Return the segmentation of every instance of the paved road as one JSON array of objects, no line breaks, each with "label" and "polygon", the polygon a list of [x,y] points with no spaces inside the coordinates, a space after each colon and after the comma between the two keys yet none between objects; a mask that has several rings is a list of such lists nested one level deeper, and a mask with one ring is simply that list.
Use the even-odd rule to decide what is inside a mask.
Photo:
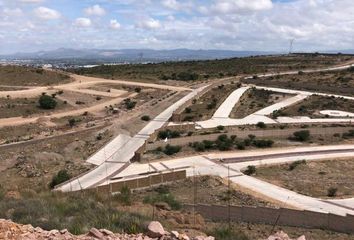
[{"label": "paved road", "polygon": [[242,87],[237,89],[230,94],[227,98],[220,106],[216,111],[212,117],[212,119],[229,118],[230,115],[234,106],[238,103],[240,99],[246,91],[250,89],[250,87],[246,86],[247,87]]},{"label": "paved road", "polygon": [[[228,177],[228,167],[230,167],[230,179],[237,184],[260,195],[263,195],[269,198],[301,209],[319,212],[327,212],[339,215],[354,214],[354,209],[350,209],[353,203],[353,199],[334,201],[335,204],[323,200],[302,195],[255,178],[243,175],[240,170],[250,165],[275,164],[303,160],[313,161],[327,159],[333,159],[354,157],[354,145],[332,145],[328,146],[304,147],[291,148],[272,149],[253,151],[248,151],[211,154],[194,156],[160,162],[154,162],[150,164],[144,164],[134,163],[129,165],[125,170],[111,177],[115,179],[102,183],[102,185],[117,181],[120,181],[125,178],[130,179],[139,177],[139,174],[145,174],[154,171],[165,171],[171,169],[187,169],[187,176],[202,175],[217,175],[223,177]],[[251,161],[243,161],[235,163],[219,162],[220,159],[236,159],[242,157]]]},{"label": "paved road", "polygon": [[241,125],[256,124],[259,122],[263,122],[266,124],[287,123],[291,124],[292,123],[350,123],[354,120],[350,118],[330,118],[322,118],[314,119],[307,117],[280,117],[276,119],[272,119],[267,116],[275,111],[280,110],[304,100],[308,97],[315,94],[325,96],[333,96],[350,100],[354,100],[354,97],[312,92],[270,87],[254,86],[258,89],[262,89],[277,92],[291,94],[295,94],[295,96],[287,98],[282,101],[269,106],[258,111],[242,119],[232,119],[228,117],[236,103],[249,87],[244,87],[244,88],[235,90],[224,102],[217,110],[212,118],[208,120],[196,122],[197,128],[214,128],[220,125],[225,126],[234,126]]},{"label": "paved road", "polygon": [[[195,96],[207,86],[204,86],[193,91],[175,103],[165,110],[150,122],[137,134],[128,141],[117,151],[106,159],[100,160],[95,160],[102,162],[98,167],[59,186],[55,189],[65,192],[76,191],[93,187],[106,181],[111,177],[124,170],[128,166],[136,151],[145,144],[146,140],[150,137],[150,135],[163,126],[171,117],[174,111],[177,109],[187,101],[191,99]],[[100,156],[105,156],[104,154]]]}]

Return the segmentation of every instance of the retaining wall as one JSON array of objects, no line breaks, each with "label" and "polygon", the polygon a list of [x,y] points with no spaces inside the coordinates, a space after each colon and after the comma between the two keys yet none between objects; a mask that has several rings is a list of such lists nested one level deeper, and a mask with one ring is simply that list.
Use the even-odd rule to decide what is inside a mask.
[{"label": "retaining wall", "polygon": [[234,222],[244,222],[274,225],[297,227],[315,229],[313,228],[330,230],[338,232],[349,233],[354,234],[354,216],[352,215],[341,216],[327,213],[323,213],[283,208],[249,207],[250,206],[230,206],[230,211],[228,206],[207,205],[200,204],[198,205],[185,205],[186,210],[193,210],[193,209],[207,219],[215,221],[228,221],[229,219]]},{"label": "retaining wall", "polygon": [[186,174],[186,170],[181,170],[175,171],[171,170],[170,172],[154,174],[147,176],[135,177],[137,178],[131,179],[123,180],[115,182],[110,182],[109,184],[101,186],[96,187],[96,190],[101,193],[111,193],[120,192],[121,188],[125,186],[129,187],[131,189],[135,189],[146,188],[155,185],[172,182],[185,179],[187,175]]}]

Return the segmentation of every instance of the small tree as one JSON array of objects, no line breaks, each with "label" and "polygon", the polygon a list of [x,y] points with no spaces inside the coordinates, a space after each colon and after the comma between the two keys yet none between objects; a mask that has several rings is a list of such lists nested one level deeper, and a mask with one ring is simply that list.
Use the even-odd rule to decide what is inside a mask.
[{"label": "small tree", "polygon": [[42,95],[39,99],[39,104],[40,108],[45,109],[53,109],[57,106],[57,102],[53,97],[46,95]]},{"label": "small tree", "polygon": [[55,175],[54,175],[49,185],[50,188],[52,189],[57,185],[62,183],[70,179],[71,177],[67,171],[65,170],[61,170]]}]

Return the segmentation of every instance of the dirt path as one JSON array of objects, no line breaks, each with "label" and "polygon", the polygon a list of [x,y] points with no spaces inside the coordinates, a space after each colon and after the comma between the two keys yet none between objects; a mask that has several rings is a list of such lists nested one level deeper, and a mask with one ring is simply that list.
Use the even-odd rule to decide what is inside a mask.
[{"label": "dirt path", "polygon": [[[27,98],[36,97],[40,95],[44,92],[49,94],[54,93],[59,90],[67,90],[90,94],[103,95],[96,91],[90,90],[85,88],[95,85],[100,84],[109,84],[126,85],[149,88],[161,89],[175,91],[190,91],[191,89],[187,87],[182,87],[165,85],[148,83],[117,80],[113,80],[76,75],[70,75],[74,82],[55,86],[48,86],[34,87],[29,89],[26,87],[27,89],[15,91],[0,91],[0,98],[6,98],[8,95],[12,98]],[[115,97],[116,97],[118,93],[115,93]],[[15,87],[21,87],[20,85]]]},{"label": "dirt path", "polygon": [[[49,120],[53,118],[60,118],[70,116],[75,116],[84,114],[86,112],[93,113],[98,112],[105,109],[105,107],[111,105],[118,104],[124,100],[125,98],[120,97],[122,98],[117,98],[107,101],[98,104],[90,107],[73,110],[62,112],[60,112],[44,116],[39,116],[27,118],[21,117],[6,118],[0,119],[0,127],[11,126],[15,126],[32,123],[36,123],[36,122],[47,119]],[[133,93],[128,96],[126,96],[131,98],[136,96],[137,94],[138,93]]]}]

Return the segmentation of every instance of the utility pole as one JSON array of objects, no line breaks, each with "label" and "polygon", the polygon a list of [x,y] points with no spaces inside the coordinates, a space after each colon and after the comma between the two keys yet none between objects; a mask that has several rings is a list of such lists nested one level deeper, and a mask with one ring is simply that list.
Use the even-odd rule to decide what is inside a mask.
[{"label": "utility pole", "polygon": [[295,39],[291,39],[290,42],[289,50],[289,54],[291,54],[293,50],[293,44]]}]

